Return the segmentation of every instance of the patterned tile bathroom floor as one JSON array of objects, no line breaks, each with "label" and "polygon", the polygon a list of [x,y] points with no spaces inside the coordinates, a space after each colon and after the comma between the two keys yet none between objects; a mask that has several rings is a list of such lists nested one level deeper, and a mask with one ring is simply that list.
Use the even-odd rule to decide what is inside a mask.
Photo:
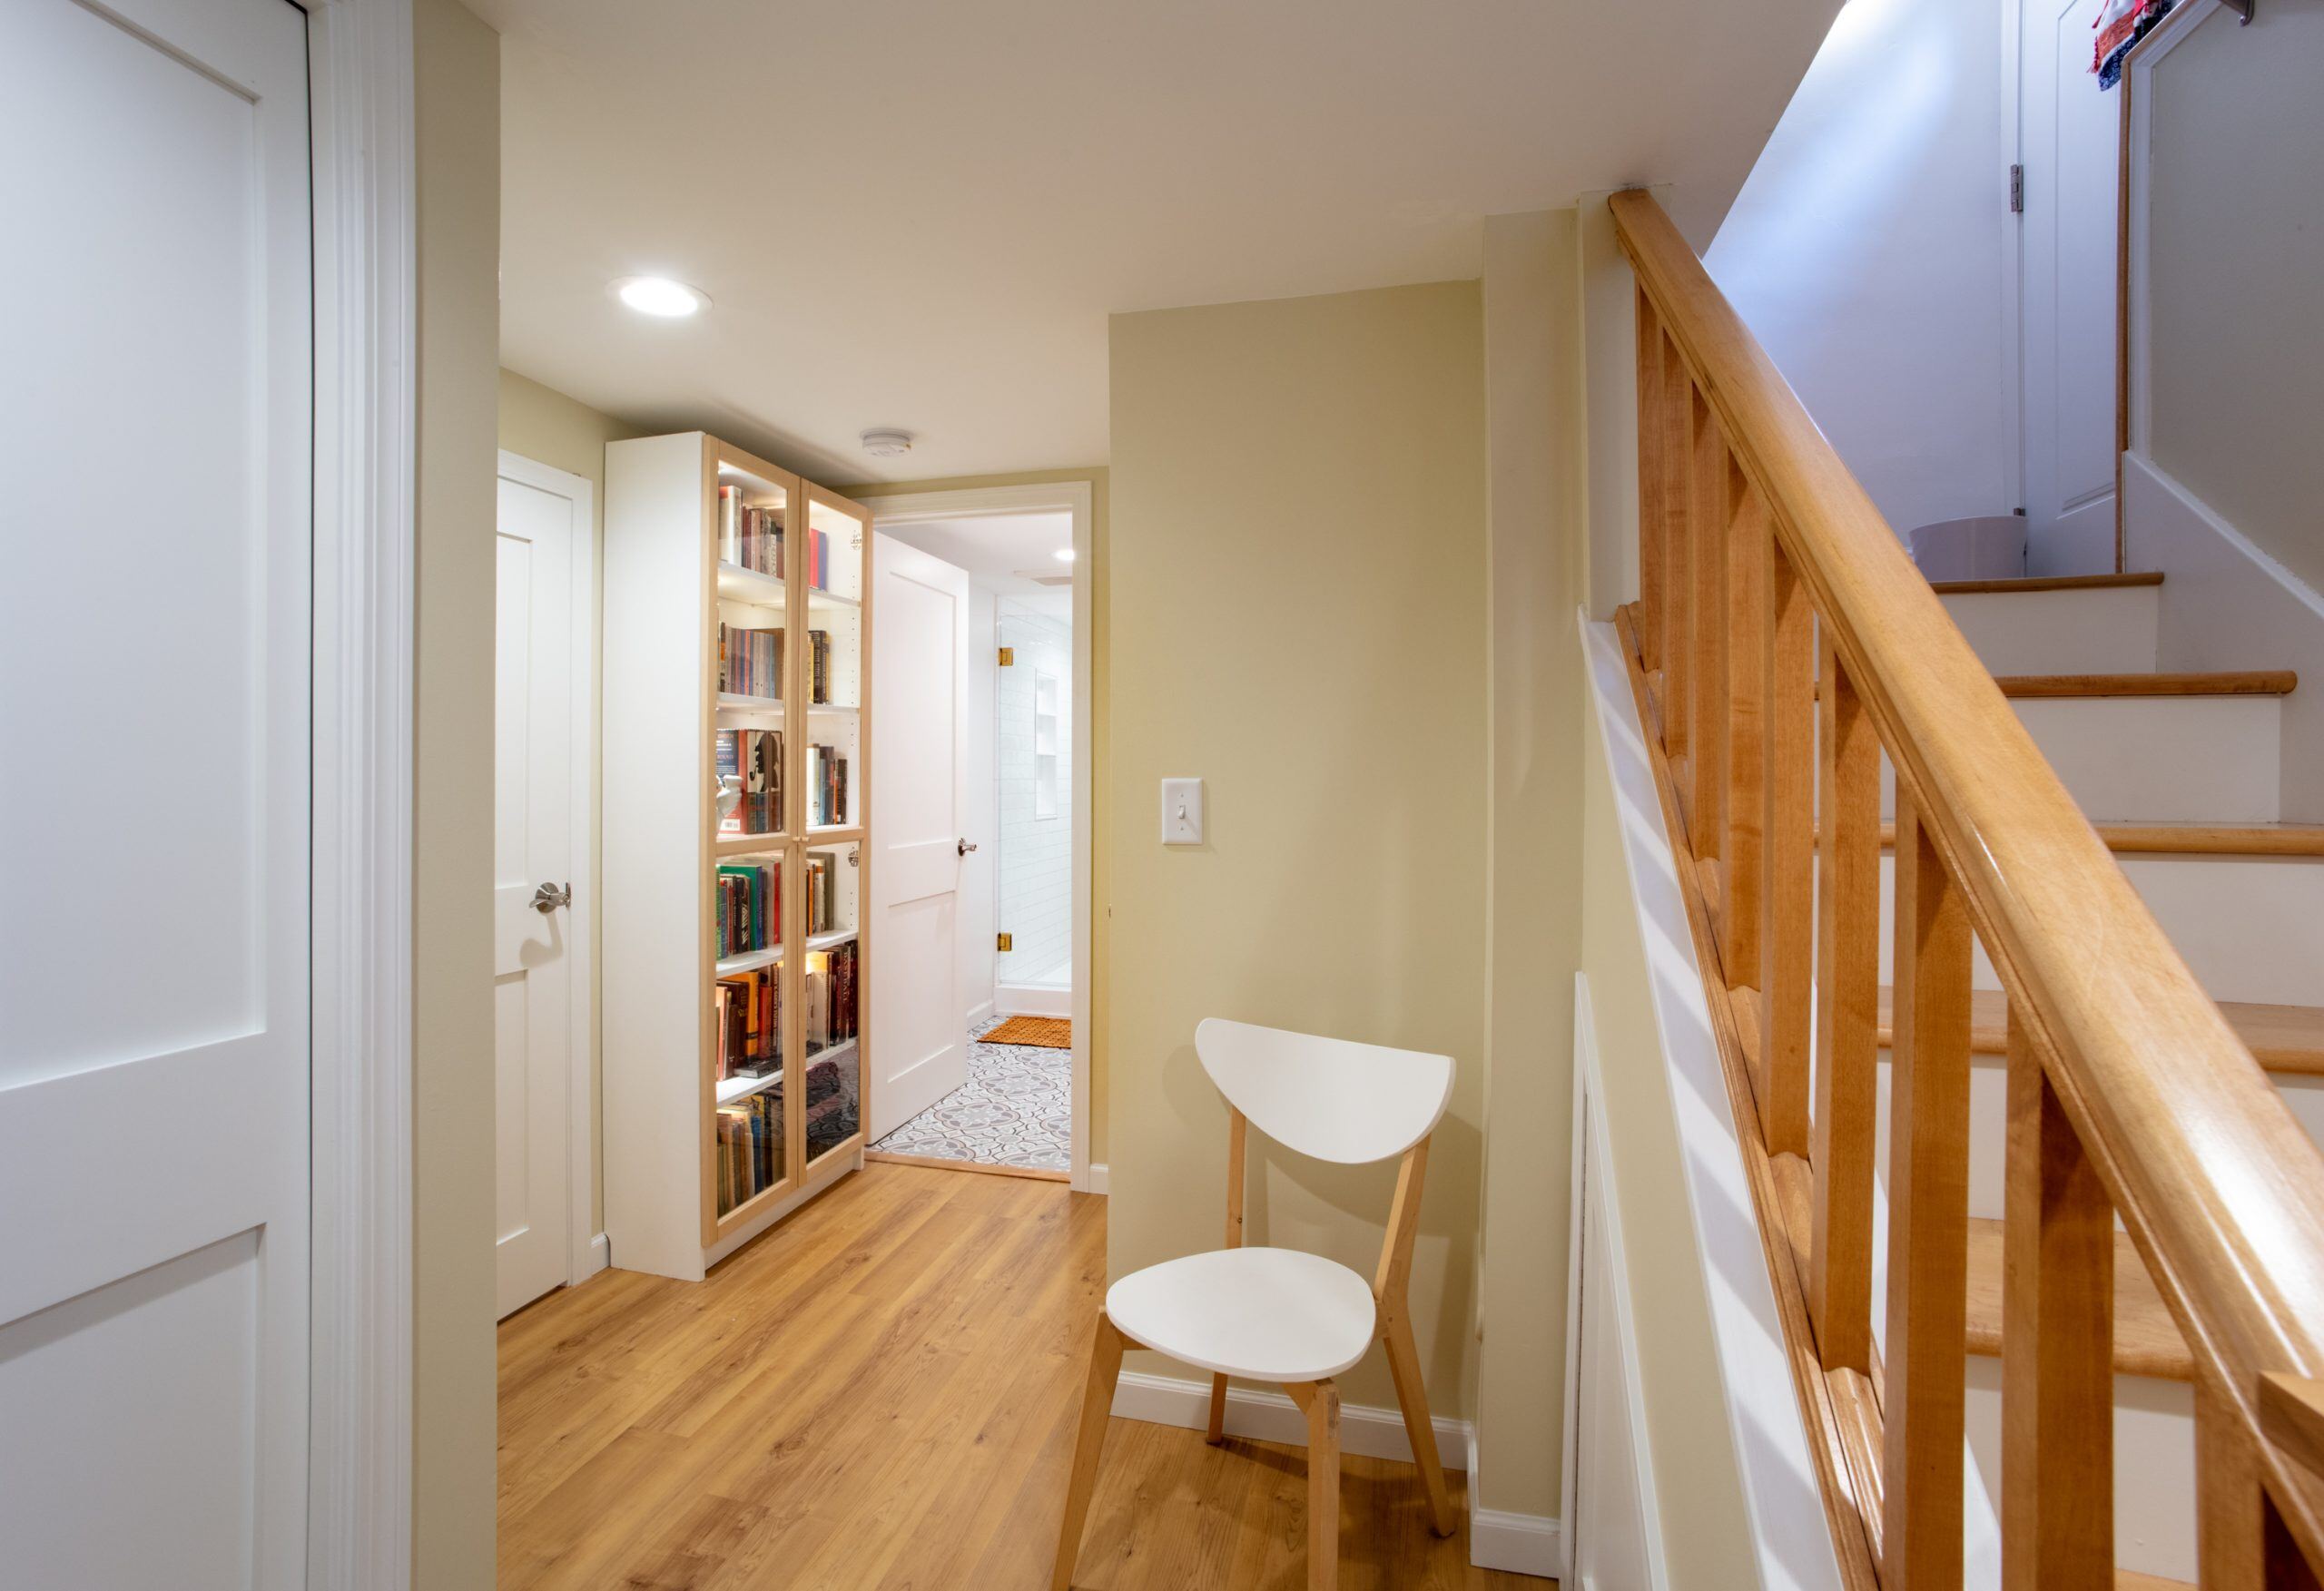
[{"label": "patterned tile bathroom floor", "polygon": [[1071,1051],[1040,1046],[979,1043],[1002,1018],[982,1020],[971,1032],[966,1084],[872,1145],[877,1151],[1040,1170],[1069,1171],[1071,1163]]}]

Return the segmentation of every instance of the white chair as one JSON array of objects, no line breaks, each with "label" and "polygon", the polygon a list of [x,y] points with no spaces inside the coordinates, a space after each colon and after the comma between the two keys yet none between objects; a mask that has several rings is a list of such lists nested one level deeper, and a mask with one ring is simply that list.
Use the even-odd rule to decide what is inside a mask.
[{"label": "white chair", "polygon": [[[1439,1536],[1451,1535],[1455,1522],[1436,1447],[1406,1304],[1407,1283],[1430,1138],[1448,1102],[1454,1068],[1451,1058],[1212,1019],[1200,1023],[1195,1039],[1201,1063],[1231,1107],[1226,1248],[1164,1262],[1123,1278],[1111,1287],[1098,1320],[1053,1579],[1054,1591],[1068,1591],[1082,1537],[1123,1352],[1132,1342],[1213,1373],[1207,1439],[1222,1441],[1228,1377],[1281,1383],[1305,1413],[1309,1435],[1309,1587],[1322,1591],[1336,1586],[1339,1470],[1339,1400],[1334,1379],[1359,1362],[1375,1340],[1385,1347],[1398,1399]],[[1275,1142],[1314,1158],[1353,1164],[1403,1155],[1381,1258],[1372,1283],[1344,1265],[1295,1250],[1242,1247],[1246,1127],[1253,1123]]]}]

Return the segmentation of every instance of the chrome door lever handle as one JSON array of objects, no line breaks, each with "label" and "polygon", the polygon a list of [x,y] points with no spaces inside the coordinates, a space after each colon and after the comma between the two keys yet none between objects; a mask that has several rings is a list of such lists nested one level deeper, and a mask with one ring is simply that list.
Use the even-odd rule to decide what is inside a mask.
[{"label": "chrome door lever handle", "polygon": [[535,908],[545,915],[560,907],[570,905],[572,899],[572,888],[569,882],[562,887],[549,882],[538,885],[530,903]]},{"label": "chrome door lever handle", "polygon": [[957,855],[964,857],[979,849],[979,844],[961,839],[957,841]]}]

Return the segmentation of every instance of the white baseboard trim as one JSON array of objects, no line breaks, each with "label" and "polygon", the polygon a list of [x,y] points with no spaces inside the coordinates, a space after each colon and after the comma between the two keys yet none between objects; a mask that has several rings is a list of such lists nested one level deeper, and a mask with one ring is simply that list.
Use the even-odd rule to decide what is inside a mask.
[{"label": "white baseboard trim", "polygon": [[1073,990],[1069,988],[1004,985],[997,987],[994,1006],[995,1012],[1004,1016],[1025,1015],[1068,1019],[1072,1014]]},{"label": "white baseboard trim", "polygon": [[965,1020],[970,1026],[995,1015],[996,1011],[995,1002],[989,998],[970,1007],[967,1013]]},{"label": "white baseboard trim", "polygon": [[610,1262],[610,1242],[606,1232],[598,1232],[589,1241],[582,1275],[576,1281],[585,1280],[608,1268]]},{"label": "white baseboard trim", "polygon": [[1101,1195],[1108,1193],[1109,1168],[1108,1163],[1091,1163],[1088,1169],[1086,1192]]},{"label": "white baseboard trim", "polygon": [[[1116,1417],[1191,1429],[1207,1429],[1210,1383],[1137,1372],[1123,1372],[1118,1380],[1111,1411]],[[1227,1434],[1302,1447],[1307,1439],[1305,1417],[1285,1393],[1230,1385],[1226,1420]],[[1413,1455],[1398,1409],[1344,1404],[1341,1411],[1342,1448],[1345,1453],[1411,1463]],[[1433,1419],[1439,1452],[1448,1468],[1458,1468],[1471,1449],[1469,1422],[1439,1417]]]},{"label": "white baseboard trim", "polygon": [[1564,1572],[1561,1553],[1561,1523],[1552,1517],[1473,1508],[1470,1509],[1471,1564],[1476,1567],[1555,1579]]}]

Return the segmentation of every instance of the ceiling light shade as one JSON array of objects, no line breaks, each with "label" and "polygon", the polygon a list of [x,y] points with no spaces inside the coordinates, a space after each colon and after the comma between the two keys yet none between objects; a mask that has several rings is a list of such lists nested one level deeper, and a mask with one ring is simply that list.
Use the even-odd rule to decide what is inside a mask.
[{"label": "ceiling light shade", "polygon": [[694,316],[710,305],[709,296],[685,284],[666,278],[640,276],[620,279],[612,284],[612,291],[625,305],[639,312],[658,318],[675,319]]},{"label": "ceiling light shade", "polygon": [[1056,550],[1053,555],[1058,561],[1069,564],[1075,561],[1077,552],[1070,546]]},{"label": "ceiling light shade", "polygon": [[895,457],[910,452],[916,439],[910,431],[891,427],[879,427],[862,432],[861,443],[864,450],[872,456],[879,457]]}]

